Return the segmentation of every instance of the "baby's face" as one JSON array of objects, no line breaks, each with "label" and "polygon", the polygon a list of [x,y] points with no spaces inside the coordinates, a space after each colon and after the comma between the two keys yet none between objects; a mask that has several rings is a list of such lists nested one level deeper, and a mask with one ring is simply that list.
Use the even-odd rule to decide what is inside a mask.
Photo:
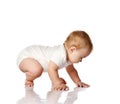
[{"label": "baby's face", "polygon": [[75,63],[82,62],[82,59],[86,57],[90,54],[90,50],[89,52],[88,48],[83,48],[79,49],[74,49],[71,51],[69,51],[68,56],[70,62]]}]

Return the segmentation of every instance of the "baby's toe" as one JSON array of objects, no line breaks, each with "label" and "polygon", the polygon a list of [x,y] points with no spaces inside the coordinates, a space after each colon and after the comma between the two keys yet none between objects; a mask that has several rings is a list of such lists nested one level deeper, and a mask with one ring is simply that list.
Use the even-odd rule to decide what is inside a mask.
[{"label": "baby's toe", "polygon": [[26,87],[33,87],[34,85],[33,81],[26,81],[25,84]]}]

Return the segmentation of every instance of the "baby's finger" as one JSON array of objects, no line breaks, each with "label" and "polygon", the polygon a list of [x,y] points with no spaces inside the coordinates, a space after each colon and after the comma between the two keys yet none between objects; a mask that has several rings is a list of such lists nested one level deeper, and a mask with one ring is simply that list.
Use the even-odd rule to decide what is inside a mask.
[{"label": "baby's finger", "polygon": [[62,86],[58,86],[60,87],[56,90],[61,91],[66,91],[70,89],[65,85],[60,85]]},{"label": "baby's finger", "polygon": [[82,83],[79,82],[77,83],[76,84],[77,87],[82,87]]},{"label": "baby's finger", "polygon": [[84,83],[83,82],[81,87],[86,88],[90,87],[90,85]]},{"label": "baby's finger", "polygon": [[55,90],[60,91],[68,91],[69,90],[68,86],[64,85],[62,85],[56,88],[55,89]]},{"label": "baby's finger", "polygon": [[63,89],[63,87],[61,86],[57,86],[53,88],[53,90],[60,91],[64,90]]},{"label": "baby's finger", "polygon": [[69,89],[68,85],[67,87],[66,85],[65,91],[68,91]]}]

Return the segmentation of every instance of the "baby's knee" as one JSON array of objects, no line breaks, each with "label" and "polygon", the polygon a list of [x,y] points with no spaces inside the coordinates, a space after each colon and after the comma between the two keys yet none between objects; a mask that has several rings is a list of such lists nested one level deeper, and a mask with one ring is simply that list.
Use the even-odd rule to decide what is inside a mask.
[{"label": "baby's knee", "polygon": [[43,71],[43,69],[37,68],[38,69],[33,69],[32,73],[34,77],[40,77]]}]

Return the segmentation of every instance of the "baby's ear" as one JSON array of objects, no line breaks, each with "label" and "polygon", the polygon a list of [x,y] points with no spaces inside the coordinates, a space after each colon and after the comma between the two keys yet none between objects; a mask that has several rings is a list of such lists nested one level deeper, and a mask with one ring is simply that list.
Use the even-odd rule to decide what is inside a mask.
[{"label": "baby's ear", "polygon": [[72,52],[76,51],[76,47],[75,46],[71,46],[70,49],[71,53]]}]

